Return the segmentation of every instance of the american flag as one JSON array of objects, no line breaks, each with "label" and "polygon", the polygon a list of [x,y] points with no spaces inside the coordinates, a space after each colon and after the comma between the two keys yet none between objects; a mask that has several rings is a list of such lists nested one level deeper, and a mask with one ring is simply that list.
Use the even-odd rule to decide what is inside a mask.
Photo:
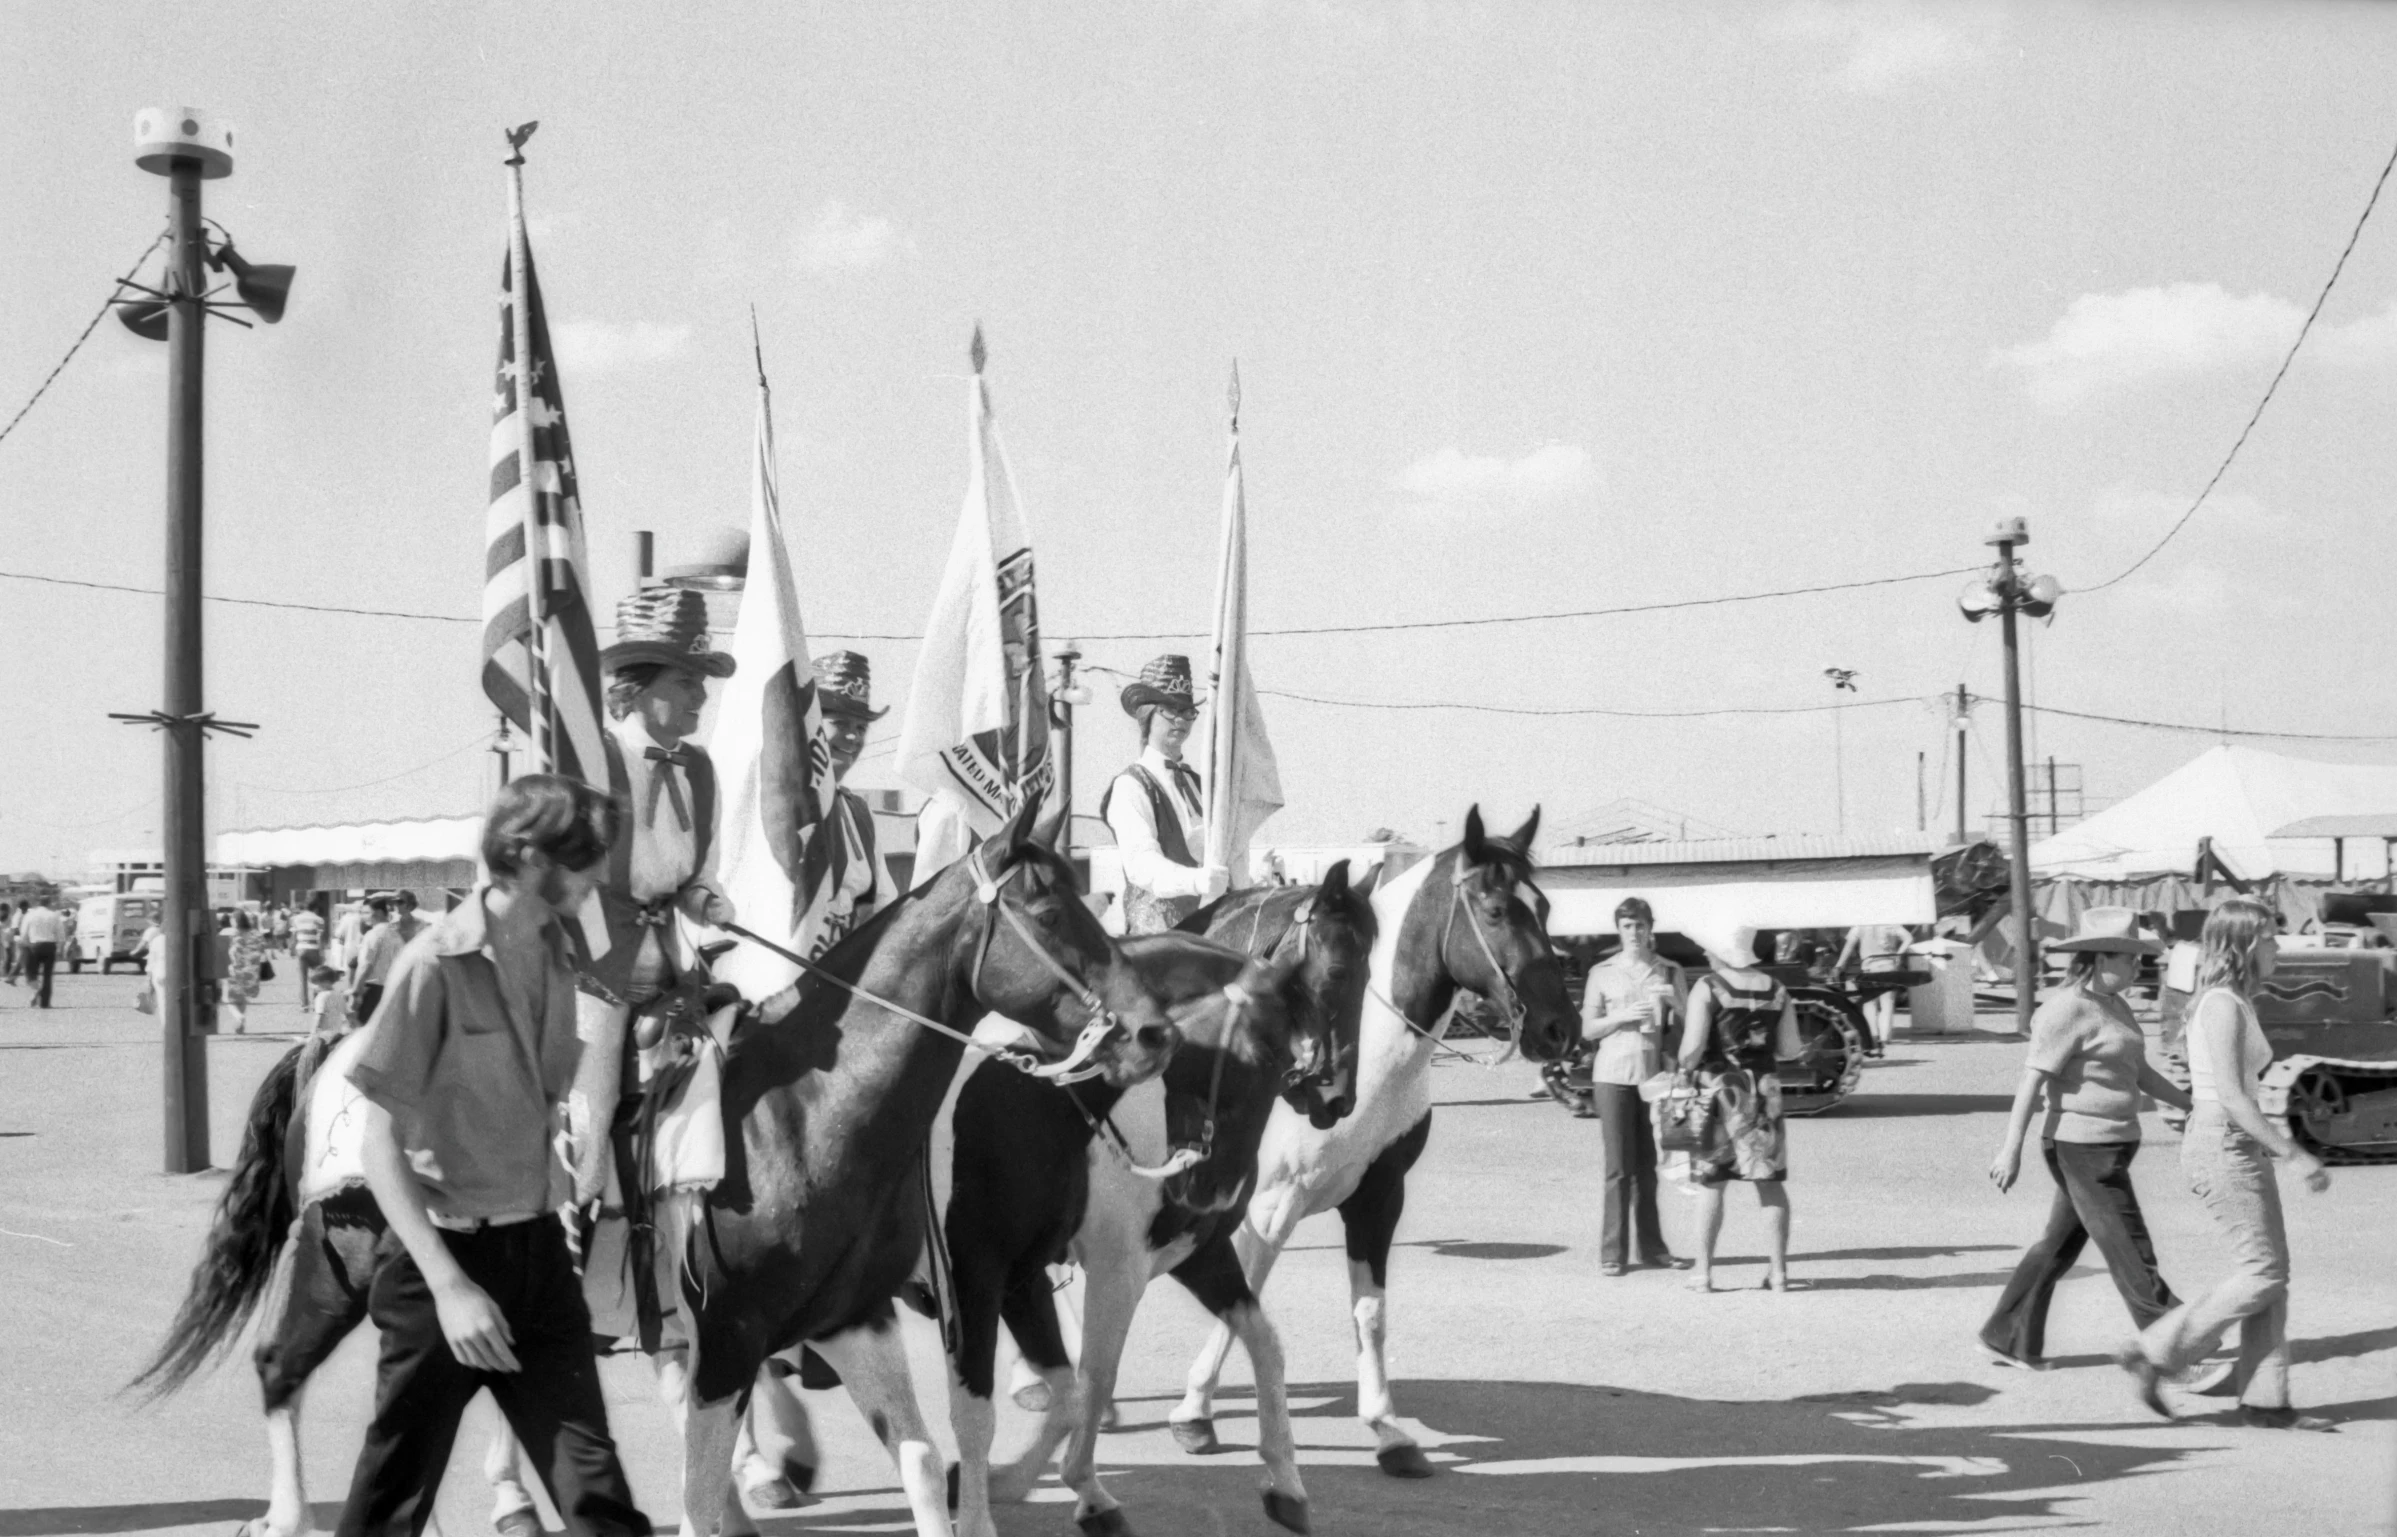
[{"label": "american flag", "polygon": [[[503,716],[529,736],[535,769],[606,785],[598,648],[588,594],[586,545],[567,421],[522,211],[521,179],[512,166],[510,208],[512,240],[500,291],[500,347],[495,385],[484,597],[483,690]],[[519,358],[530,359],[530,411],[521,410]]]}]

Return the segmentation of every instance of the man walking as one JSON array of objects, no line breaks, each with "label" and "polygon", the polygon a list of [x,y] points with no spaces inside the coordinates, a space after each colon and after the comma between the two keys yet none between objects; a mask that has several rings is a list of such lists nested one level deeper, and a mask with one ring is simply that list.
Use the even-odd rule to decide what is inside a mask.
[{"label": "man walking", "polygon": [[366,903],[369,927],[351,955],[348,977],[359,1021],[370,1021],[382,995],[390,972],[403,947],[396,925],[391,922],[392,899],[387,894],[375,894]]},{"label": "man walking", "polygon": [[[1602,1275],[1618,1276],[1633,1265],[1679,1268],[1686,1264],[1666,1251],[1657,1205],[1656,1151],[1649,1112],[1638,1087],[1660,1069],[1662,1030],[1685,1006],[1689,988],[1681,968],[1656,953],[1653,910],[1644,899],[1629,896],[1616,908],[1615,923],[1622,948],[1591,971],[1584,997],[1584,1039],[1597,1045],[1591,1081],[1601,1124],[1605,1161],[1600,1267]],[[1635,1229],[1640,1259],[1633,1259],[1631,1237]]]},{"label": "man walking", "polygon": [[324,947],[326,928],[324,919],[312,907],[301,906],[291,919],[291,936],[293,952],[300,978],[302,1008],[306,1009],[311,1001],[311,981],[313,973],[326,962]]},{"label": "man walking", "polygon": [[23,949],[23,973],[27,985],[33,989],[32,1006],[43,1009],[51,1009],[54,970],[65,922],[47,899],[37,897],[23,912],[18,921],[18,937]]},{"label": "man walking", "polygon": [[569,1193],[568,1173],[554,1150],[561,1109],[582,1049],[576,1033],[574,972],[561,916],[577,911],[596,885],[619,827],[616,806],[586,784],[533,774],[502,787],[486,819],[480,852],[491,879],[408,948],[390,974],[388,1005],[372,1018],[351,1079],[367,1102],[362,1153],[368,1184],[388,1225],[370,1292],[370,1315],[383,1335],[375,1403],[337,1537],[415,1537],[427,1523],[465,1406],[486,1388],[541,1468],[569,1533],[649,1535],[652,1527],[634,1504],[609,1431],[581,1288],[556,1211]]}]

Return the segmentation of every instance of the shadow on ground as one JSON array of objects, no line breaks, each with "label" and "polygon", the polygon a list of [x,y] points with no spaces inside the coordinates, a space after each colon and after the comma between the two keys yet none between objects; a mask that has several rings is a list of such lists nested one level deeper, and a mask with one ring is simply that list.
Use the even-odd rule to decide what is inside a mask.
[{"label": "shadow on ground", "polygon": [[[1741,1530],[1829,1533],[1888,1527],[2003,1529],[2023,1521],[2071,1515],[2072,1489],[2158,1472],[2186,1455],[2167,1446],[2119,1445],[2123,1425],[1936,1427],[1911,1425],[1905,1406],[1978,1404],[1993,1391],[1975,1383],[1908,1383],[1884,1391],[1788,1401],[1715,1402],[1559,1383],[1407,1381],[1401,1395],[1441,1471],[1428,1482],[1393,1481],[1372,1466],[1355,1431],[1353,1384],[1292,1384],[1303,1470],[1319,1530],[1371,1531],[1381,1537],[1465,1531],[1580,1534],[1595,1530],[1671,1533]],[[1181,1458],[1160,1433],[1105,1438],[1102,1474],[1138,1530],[1155,1533],[1268,1530],[1257,1507],[1253,1425],[1242,1404],[1228,1404],[1220,1428],[1243,1443],[1225,1457]],[[782,1533],[859,1529],[905,1512],[894,1490],[762,1524]],[[1070,1531],[1069,1505],[1010,1506],[997,1513],[1003,1537]],[[2108,1432],[2108,1440],[2076,1439],[2082,1430]]]},{"label": "shadow on ground", "polygon": [[1843,1102],[1829,1114],[1843,1120],[1987,1113],[2003,1113],[2011,1108],[2010,1096],[1990,1094],[1923,1093],[1919,1094],[1870,1092],[1860,1094]]},{"label": "shadow on ground", "polygon": [[[0,1537],[63,1537],[67,1534],[105,1534],[137,1532],[192,1525],[242,1522],[265,1513],[266,1502],[259,1499],[220,1499],[103,1506],[0,1508]],[[340,1502],[313,1504],[313,1518],[319,1530],[330,1530],[342,1515]]]}]

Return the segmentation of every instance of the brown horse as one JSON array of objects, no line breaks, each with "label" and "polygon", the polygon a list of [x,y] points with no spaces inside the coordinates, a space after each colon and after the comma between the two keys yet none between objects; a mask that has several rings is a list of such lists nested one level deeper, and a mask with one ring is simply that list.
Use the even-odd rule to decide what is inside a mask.
[{"label": "brown horse", "polygon": [[[725,1178],[698,1202],[683,1252],[685,1315],[692,1321],[684,1478],[685,1530],[704,1533],[726,1507],[736,1427],[751,1383],[768,1355],[807,1341],[835,1368],[897,1464],[920,1533],[948,1533],[941,1463],[913,1395],[892,1302],[917,1265],[927,1236],[926,1139],[965,1049],[958,1036],[988,1014],[1002,1014],[1060,1045],[1108,1022],[1112,1041],[1101,1060],[1110,1083],[1131,1083],[1160,1070],[1178,1034],[1081,900],[1073,870],[1047,846],[1054,826],[1034,832],[1030,806],[993,839],[839,945],[828,960],[856,992],[803,978],[790,1008],[736,1036],[724,1062],[722,1094],[729,1132]],[[896,1014],[886,1003],[939,1023],[939,1031]]]}]

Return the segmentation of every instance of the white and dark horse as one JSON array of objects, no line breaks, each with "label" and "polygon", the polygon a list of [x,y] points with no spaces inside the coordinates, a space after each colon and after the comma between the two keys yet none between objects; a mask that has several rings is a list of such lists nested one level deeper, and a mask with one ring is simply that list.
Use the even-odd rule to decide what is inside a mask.
[{"label": "white and dark horse", "polygon": [[[1431,1119],[1430,1068],[1459,988],[1495,1003],[1524,1055],[1538,1062],[1560,1058],[1578,1036],[1578,1018],[1544,926],[1545,902],[1533,884],[1529,852],[1540,813],[1505,838],[1486,835],[1477,806],[1466,815],[1462,842],[1383,883],[1373,900],[1378,926],[1361,1029],[1355,1110],[1335,1125],[1320,1128],[1282,1106],[1274,1109],[1258,1155],[1257,1183],[1234,1241],[1250,1287],[1260,1292],[1278,1254],[1304,1217],[1337,1208],[1344,1227],[1358,1365],[1358,1415],[1375,1435],[1377,1464],[1394,1477],[1428,1477],[1432,1467],[1398,1420],[1384,1356],[1387,1268],[1392,1239],[1404,1205],[1405,1177],[1427,1144]],[[1190,1371],[1185,1398],[1169,1415],[1177,1442],[1194,1453],[1213,1450],[1214,1396],[1235,1335],[1219,1322]]]}]

